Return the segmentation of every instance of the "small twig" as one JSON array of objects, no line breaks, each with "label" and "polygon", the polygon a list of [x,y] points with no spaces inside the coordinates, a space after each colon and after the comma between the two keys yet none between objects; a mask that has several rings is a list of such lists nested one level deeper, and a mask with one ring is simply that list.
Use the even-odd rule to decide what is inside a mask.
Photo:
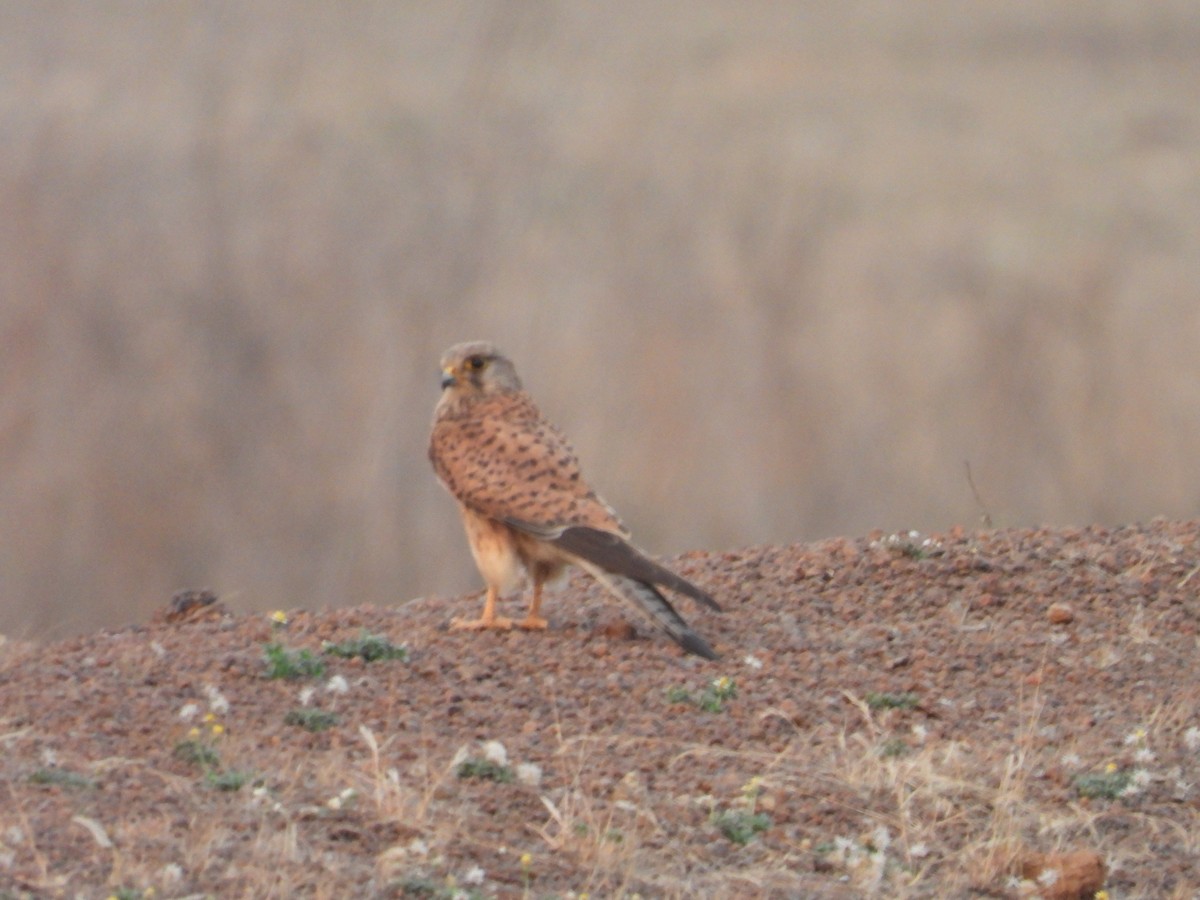
[{"label": "small twig", "polygon": [[981,511],[981,515],[980,519],[982,526],[989,529],[994,527],[992,517],[987,506],[983,501],[974,481],[969,460],[964,460],[964,464],[967,482],[974,498]]},{"label": "small twig", "polygon": [[1200,565],[1198,565],[1190,571],[1187,574],[1179,583],[1176,587],[1180,588],[1184,587],[1191,579],[1194,576],[1200,571]]}]

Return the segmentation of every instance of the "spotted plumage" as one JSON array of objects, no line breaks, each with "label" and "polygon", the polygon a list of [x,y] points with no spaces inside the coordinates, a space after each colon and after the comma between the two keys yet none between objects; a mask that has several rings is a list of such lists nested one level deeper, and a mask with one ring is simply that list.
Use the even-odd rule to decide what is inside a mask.
[{"label": "spotted plumage", "polygon": [[548,623],[539,615],[544,583],[572,564],[580,566],[618,597],[642,611],[685,650],[709,658],[717,658],[711,647],[689,627],[655,585],[685,594],[713,609],[720,609],[707,593],[644,555],[629,542],[629,533],[611,508],[586,484],[573,449],[563,435],[545,420],[521,384],[512,363],[488,342],[471,342],[450,347],[441,360],[443,394],[436,408],[428,454],[439,479],[458,502],[472,553],[488,588],[483,615],[477,620],[453,620],[453,628],[511,628],[513,623],[495,613],[498,596],[517,587],[526,572],[534,584],[528,615],[517,625],[530,629],[544,629]]}]

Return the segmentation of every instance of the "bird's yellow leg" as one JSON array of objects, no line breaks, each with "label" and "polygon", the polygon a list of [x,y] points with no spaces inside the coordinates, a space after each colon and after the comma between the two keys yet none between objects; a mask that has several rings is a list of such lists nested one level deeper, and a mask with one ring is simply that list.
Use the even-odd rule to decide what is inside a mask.
[{"label": "bird's yellow leg", "polygon": [[517,624],[520,628],[528,630],[545,630],[548,626],[548,621],[538,615],[541,603],[543,583],[542,579],[535,577],[532,598],[527,616]]},{"label": "bird's yellow leg", "polygon": [[479,619],[472,619],[456,618],[451,621],[450,628],[456,630],[481,630],[490,629],[507,630],[513,627],[513,620],[497,615],[495,609],[498,591],[489,585],[482,615]]}]

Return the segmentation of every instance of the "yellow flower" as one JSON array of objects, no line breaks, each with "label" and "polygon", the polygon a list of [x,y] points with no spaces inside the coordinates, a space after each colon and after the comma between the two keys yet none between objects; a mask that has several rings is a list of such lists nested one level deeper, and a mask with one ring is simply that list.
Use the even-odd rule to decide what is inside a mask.
[{"label": "yellow flower", "polygon": [[269,614],[272,622],[278,625],[286,625],[288,622],[287,614],[282,610],[276,610]]},{"label": "yellow flower", "polygon": [[214,721],[216,717],[214,713],[208,711],[203,718],[204,723],[209,723]]},{"label": "yellow flower", "polygon": [[200,737],[200,731],[198,727],[192,727],[188,733],[189,737],[194,739]]},{"label": "yellow flower", "polygon": [[532,867],[533,858],[530,853],[526,852],[520,858],[520,864],[522,868],[527,870]]},{"label": "yellow flower", "polygon": [[219,736],[225,732],[225,728],[222,724],[219,723],[212,725],[211,731],[214,736]]},{"label": "yellow flower", "polygon": [[1107,774],[1111,774],[1115,773],[1118,769],[1118,765],[1114,762],[1109,762],[1105,767],[1105,771]]}]

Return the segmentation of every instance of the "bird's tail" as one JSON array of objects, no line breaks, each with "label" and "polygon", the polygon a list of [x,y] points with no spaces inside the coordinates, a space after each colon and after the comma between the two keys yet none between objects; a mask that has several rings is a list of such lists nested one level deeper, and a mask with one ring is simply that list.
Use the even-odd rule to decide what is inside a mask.
[{"label": "bird's tail", "polygon": [[664,596],[653,585],[609,572],[583,559],[576,562],[613,594],[649,617],[654,623],[687,652],[712,660],[719,659],[718,655],[702,637],[692,630]]}]

